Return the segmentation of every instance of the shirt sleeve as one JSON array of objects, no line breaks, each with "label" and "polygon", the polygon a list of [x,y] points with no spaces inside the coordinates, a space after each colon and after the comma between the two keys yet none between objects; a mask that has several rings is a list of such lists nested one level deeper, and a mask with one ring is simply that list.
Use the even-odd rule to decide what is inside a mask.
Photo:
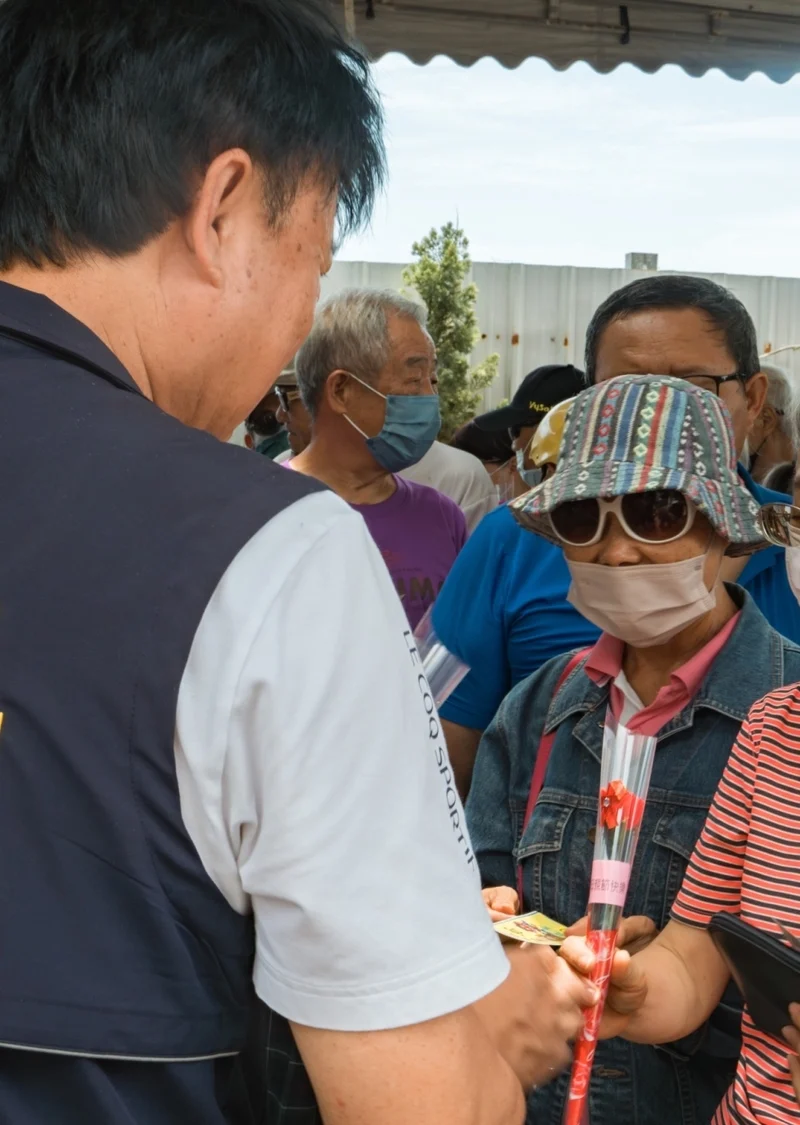
[{"label": "shirt sleeve", "polygon": [[476,463],[473,467],[461,506],[466,522],[467,534],[471,536],[485,515],[497,508],[498,502],[496,490],[491,478],[481,463],[475,459]]},{"label": "shirt sleeve", "polygon": [[237,557],[212,598],[194,642],[179,696],[176,756],[184,822],[208,871],[235,909],[254,912],[257,942],[254,978],[258,995],[281,1015],[307,1026],[349,1031],[396,1027],[428,1020],[466,1006],[496,988],[507,974],[507,961],[489,923],[479,892],[477,866],[450,770],[439,722],[405,617],[363,520],[329,493],[306,498],[270,522]]},{"label": "shirt sleeve", "polygon": [[706,927],[717,912],[740,913],[742,875],[749,834],[756,766],[763,722],[764,703],[760,702],[752,709],[735,744],[725,769],[703,830],[695,848],[680,891],[671,911],[673,919],[690,925]]},{"label": "shirt sleeve", "polygon": [[505,561],[499,517],[507,515],[503,510],[488,515],[469,539],[457,559],[434,605],[433,622],[437,634],[445,647],[470,667],[470,671],[441,708],[442,717],[456,724],[482,731],[488,726],[510,686],[506,644],[506,629],[501,607],[504,603]]}]

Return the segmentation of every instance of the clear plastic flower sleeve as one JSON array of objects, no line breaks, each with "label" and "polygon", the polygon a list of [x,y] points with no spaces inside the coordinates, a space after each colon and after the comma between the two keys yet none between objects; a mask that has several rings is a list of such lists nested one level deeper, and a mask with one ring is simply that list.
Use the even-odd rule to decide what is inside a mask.
[{"label": "clear plastic flower sleeve", "polygon": [[585,1125],[588,1121],[588,1097],[592,1066],[618,933],[627,895],[635,852],[649,787],[657,738],[631,731],[617,722],[609,708],[605,720],[598,813],[589,899],[587,941],[598,959],[592,979],[601,991],[600,1003],[587,1014],[583,1031],[576,1044],[564,1125]]},{"label": "clear plastic flower sleeve", "polygon": [[432,607],[430,607],[414,631],[414,637],[423,668],[433,695],[437,708],[441,706],[469,671],[469,666],[448,650],[440,640],[433,626],[432,619]]}]

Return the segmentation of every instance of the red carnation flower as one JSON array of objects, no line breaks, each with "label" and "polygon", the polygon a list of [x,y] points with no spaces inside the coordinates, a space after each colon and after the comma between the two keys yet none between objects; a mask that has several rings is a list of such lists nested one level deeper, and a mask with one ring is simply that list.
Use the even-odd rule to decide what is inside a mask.
[{"label": "red carnation flower", "polygon": [[603,827],[612,831],[622,825],[630,830],[639,827],[644,813],[645,803],[643,799],[628,791],[621,780],[613,780],[600,792],[600,802]]}]

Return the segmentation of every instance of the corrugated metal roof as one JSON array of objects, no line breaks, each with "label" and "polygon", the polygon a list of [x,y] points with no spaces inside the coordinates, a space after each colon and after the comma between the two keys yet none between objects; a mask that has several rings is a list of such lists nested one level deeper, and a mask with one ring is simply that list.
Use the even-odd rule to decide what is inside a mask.
[{"label": "corrugated metal roof", "polygon": [[[500,357],[499,377],[484,397],[488,409],[511,395],[529,370],[546,363],[572,363],[582,367],[585,332],[596,307],[612,292],[642,273],[624,270],[509,264],[473,263],[472,278],[478,286],[477,315],[482,338],[473,357],[476,363],[495,351]],[[735,292],[751,313],[757,328],[761,353],[770,353],[786,345],[800,344],[800,279],[718,274],[706,275]],[[336,261],[329,276],[323,280],[323,297],[351,286],[402,289],[402,265],[393,264]],[[795,385],[800,387],[800,350],[779,353],[773,361],[788,371]]]},{"label": "corrugated metal roof", "polygon": [[513,68],[529,57],[542,57],[560,70],[582,59],[604,74],[627,61],[650,73],[668,63],[676,63],[696,77],[717,66],[738,80],[760,70],[781,83],[800,71],[800,4],[795,0],[726,0],[721,4],[700,0],[631,0],[626,4],[597,3],[590,0],[331,0],[375,59],[391,51],[401,52],[420,64],[441,53],[467,66],[488,55]]}]

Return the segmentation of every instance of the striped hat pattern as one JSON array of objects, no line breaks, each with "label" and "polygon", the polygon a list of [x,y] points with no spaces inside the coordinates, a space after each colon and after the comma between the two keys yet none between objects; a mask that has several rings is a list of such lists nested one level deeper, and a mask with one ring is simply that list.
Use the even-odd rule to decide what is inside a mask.
[{"label": "striped hat pattern", "polygon": [[566,421],[558,463],[553,476],[510,504],[514,516],[523,526],[558,543],[548,513],[567,501],[602,497],[611,498],[633,492],[667,489],[680,490],[703,512],[720,535],[729,541],[728,555],[746,555],[767,545],[756,518],[760,507],[739,478],[730,416],[719,396],[678,378],[636,375],[619,377],[582,392],[576,399]]}]

